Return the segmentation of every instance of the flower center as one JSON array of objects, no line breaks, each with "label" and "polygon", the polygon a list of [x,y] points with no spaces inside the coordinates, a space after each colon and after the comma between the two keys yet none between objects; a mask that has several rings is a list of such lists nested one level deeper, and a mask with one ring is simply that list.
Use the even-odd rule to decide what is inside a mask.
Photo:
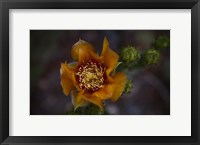
[{"label": "flower center", "polygon": [[105,78],[105,67],[98,63],[95,62],[91,60],[85,63],[83,62],[80,66],[79,64],[78,70],[75,74],[77,79],[79,83],[79,86],[80,88],[89,92],[93,92],[103,87],[104,86]]}]

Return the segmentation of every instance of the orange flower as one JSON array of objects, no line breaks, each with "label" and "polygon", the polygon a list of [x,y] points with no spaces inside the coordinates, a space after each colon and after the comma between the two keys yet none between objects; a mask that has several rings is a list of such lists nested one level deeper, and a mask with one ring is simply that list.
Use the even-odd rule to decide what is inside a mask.
[{"label": "orange flower", "polygon": [[88,102],[97,105],[103,111],[103,101],[107,99],[114,101],[116,101],[121,95],[125,86],[126,81],[126,77],[124,73],[120,72],[115,74],[114,70],[117,64],[119,56],[114,51],[109,48],[109,44],[106,36],[104,39],[102,52],[100,56],[96,53],[94,47],[89,43],[85,41],[81,40],[74,44],[71,51],[72,58],[78,62],[74,63],[61,63],[61,84],[64,93],[67,97],[71,91],[72,99],[75,109],[82,106],[86,105]]}]

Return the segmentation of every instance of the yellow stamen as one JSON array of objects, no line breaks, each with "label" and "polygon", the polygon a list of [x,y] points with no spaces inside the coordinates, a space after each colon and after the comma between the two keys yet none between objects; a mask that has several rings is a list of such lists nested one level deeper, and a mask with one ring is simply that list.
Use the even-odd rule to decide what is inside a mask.
[{"label": "yellow stamen", "polygon": [[95,91],[103,87],[104,85],[104,78],[103,76],[105,72],[105,67],[102,67],[99,63],[99,66],[97,63],[90,61],[85,64],[83,64],[78,68],[78,72],[74,73],[79,77],[78,81],[79,79],[79,87],[82,89],[86,90],[90,90]]}]

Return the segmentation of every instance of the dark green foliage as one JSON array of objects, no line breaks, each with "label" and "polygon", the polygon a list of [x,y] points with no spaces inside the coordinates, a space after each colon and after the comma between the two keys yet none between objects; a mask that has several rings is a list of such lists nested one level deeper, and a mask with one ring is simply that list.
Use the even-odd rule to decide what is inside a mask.
[{"label": "dark green foliage", "polygon": [[97,106],[93,104],[90,104],[84,107],[80,107],[78,108],[74,111],[66,112],[66,115],[106,115],[108,114],[104,111],[101,111],[98,106]]}]

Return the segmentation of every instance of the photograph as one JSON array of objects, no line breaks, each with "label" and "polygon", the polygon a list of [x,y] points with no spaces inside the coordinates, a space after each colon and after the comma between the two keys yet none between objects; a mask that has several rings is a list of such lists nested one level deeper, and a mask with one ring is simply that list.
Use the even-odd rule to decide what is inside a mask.
[{"label": "photograph", "polygon": [[29,31],[30,35],[30,115],[170,115],[170,30],[36,30],[32,29]]},{"label": "photograph", "polygon": [[100,0],[96,1],[42,0],[1,0],[0,5],[1,14],[0,33],[0,53],[2,57],[0,65],[1,88],[0,92],[0,144],[8,144],[17,145],[22,144],[33,145],[89,144],[99,145],[114,144],[131,144],[150,145],[154,144],[173,145],[185,144],[184,145],[200,144],[200,118],[199,79],[200,47],[199,43],[200,29],[200,0],[185,0],[165,1],[150,0],[114,1],[110,0],[104,1]]}]

